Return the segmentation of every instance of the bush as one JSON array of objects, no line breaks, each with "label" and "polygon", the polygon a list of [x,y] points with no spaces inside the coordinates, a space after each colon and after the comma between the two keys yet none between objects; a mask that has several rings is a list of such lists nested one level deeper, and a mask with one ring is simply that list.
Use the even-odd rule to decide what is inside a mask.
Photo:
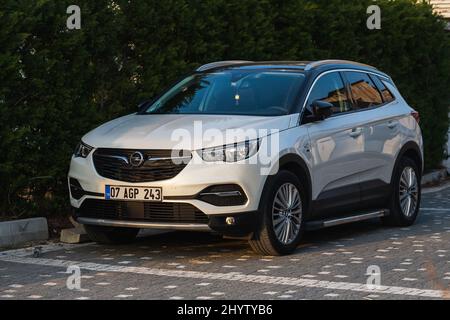
[{"label": "bush", "polygon": [[179,0],[150,1],[140,0],[93,1],[77,0],[82,12],[82,30],[66,30],[66,8],[72,2],[47,0],[4,0],[0,9],[0,68],[0,213],[13,215],[67,212],[68,204],[66,177],[71,153],[82,135],[104,121],[134,111],[138,102],[153,96],[179,76],[206,62],[231,59],[266,60],[311,60],[329,58],[349,59],[372,64],[391,75],[408,101],[421,113],[427,167],[435,167],[441,162],[445,134],[448,126],[447,109],[449,104],[450,70],[450,39],[444,31],[444,23],[433,13],[429,5],[409,0],[377,1],[382,9],[382,30],[366,29],[366,8],[374,2],[370,0],[321,0],[311,1],[289,0],[217,0],[213,1]]}]

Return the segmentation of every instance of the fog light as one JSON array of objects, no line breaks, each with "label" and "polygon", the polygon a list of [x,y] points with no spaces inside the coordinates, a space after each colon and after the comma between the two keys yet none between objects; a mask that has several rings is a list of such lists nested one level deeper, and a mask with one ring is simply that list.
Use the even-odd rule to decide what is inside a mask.
[{"label": "fog light", "polygon": [[235,223],[235,218],[233,217],[227,217],[226,220],[226,224],[229,225],[234,225]]},{"label": "fog light", "polygon": [[239,206],[243,205],[247,202],[247,198],[244,192],[240,186],[235,184],[227,184],[225,185],[216,185],[208,187],[200,192],[198,199],[207,203],[211,204],[215,206]]},{"label": "fog light", "polygon": [[69,180],[69,184],[70,192],[73,198],[77,200],[81,199],[85,194],[85,193],[83,189],[78,180],[74,179],[75,178],[70,178]]}]

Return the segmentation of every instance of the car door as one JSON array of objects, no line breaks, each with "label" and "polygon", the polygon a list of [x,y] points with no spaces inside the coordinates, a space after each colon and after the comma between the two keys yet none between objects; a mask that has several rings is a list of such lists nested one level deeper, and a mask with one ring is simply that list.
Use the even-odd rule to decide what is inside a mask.
[{"label": "car door", "polygon": [[392,163],[396,160],[392,157],[400,147],[401,142],[398,137],[399,124],[399,120],[395,113],[389,111],[395,102],[392,94],[376,75],[358,71],[344,72],[344,76],[348,83],[354,104],[352,108],[362,111],[358,113],[364,123],[363,130],[364,150],[360,158],[364,165],[364,170],[360,173],[361,195],[362,206],[369,208],[374,206],[381,206],[383,201],[387,199],[390,193],[389,185],[390,181]]},{"label": "car door", "polygon": [[361,172],[363,172],[365,167],[361,160],[364,152],[363,120],[352,112],[352,103],[340,72],[332,71],[319,75],[312,86],[304,109],[306,114],[310,113],[312,101],[321,100],[333,104],[333,115],[325,120],[312,122],[306,124],[310,139],[312,171],[312,189],[313,210],[315,217],[322,217],[339,214],[351,210],[360,205],[360,189],[359,185]]}]

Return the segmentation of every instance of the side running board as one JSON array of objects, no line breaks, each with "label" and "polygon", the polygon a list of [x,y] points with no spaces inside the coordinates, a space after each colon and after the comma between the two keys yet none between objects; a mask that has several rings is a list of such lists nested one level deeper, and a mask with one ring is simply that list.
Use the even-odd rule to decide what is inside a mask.
[{"label": "side running board", "polygon": [[306,230],[315,230],[330,227],[341,225],[349,223],[377,218],[387,216],[390,210],[385,209],[372,212],[366,212],[354,215],[346,216],[324,220],[311,221],[306,223]]}]

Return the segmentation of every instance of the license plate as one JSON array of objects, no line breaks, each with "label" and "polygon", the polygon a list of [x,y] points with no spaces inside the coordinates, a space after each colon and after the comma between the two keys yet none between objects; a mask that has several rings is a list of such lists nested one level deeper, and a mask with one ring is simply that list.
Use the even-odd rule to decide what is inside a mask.
[{"label": "license plate", "polygon": [[152,201],[159,202],[163,200],[162,193],[162,188],[156,187],[137,187],[121,186],[105,185],[105,200],[125,200],[148,201]]}]

